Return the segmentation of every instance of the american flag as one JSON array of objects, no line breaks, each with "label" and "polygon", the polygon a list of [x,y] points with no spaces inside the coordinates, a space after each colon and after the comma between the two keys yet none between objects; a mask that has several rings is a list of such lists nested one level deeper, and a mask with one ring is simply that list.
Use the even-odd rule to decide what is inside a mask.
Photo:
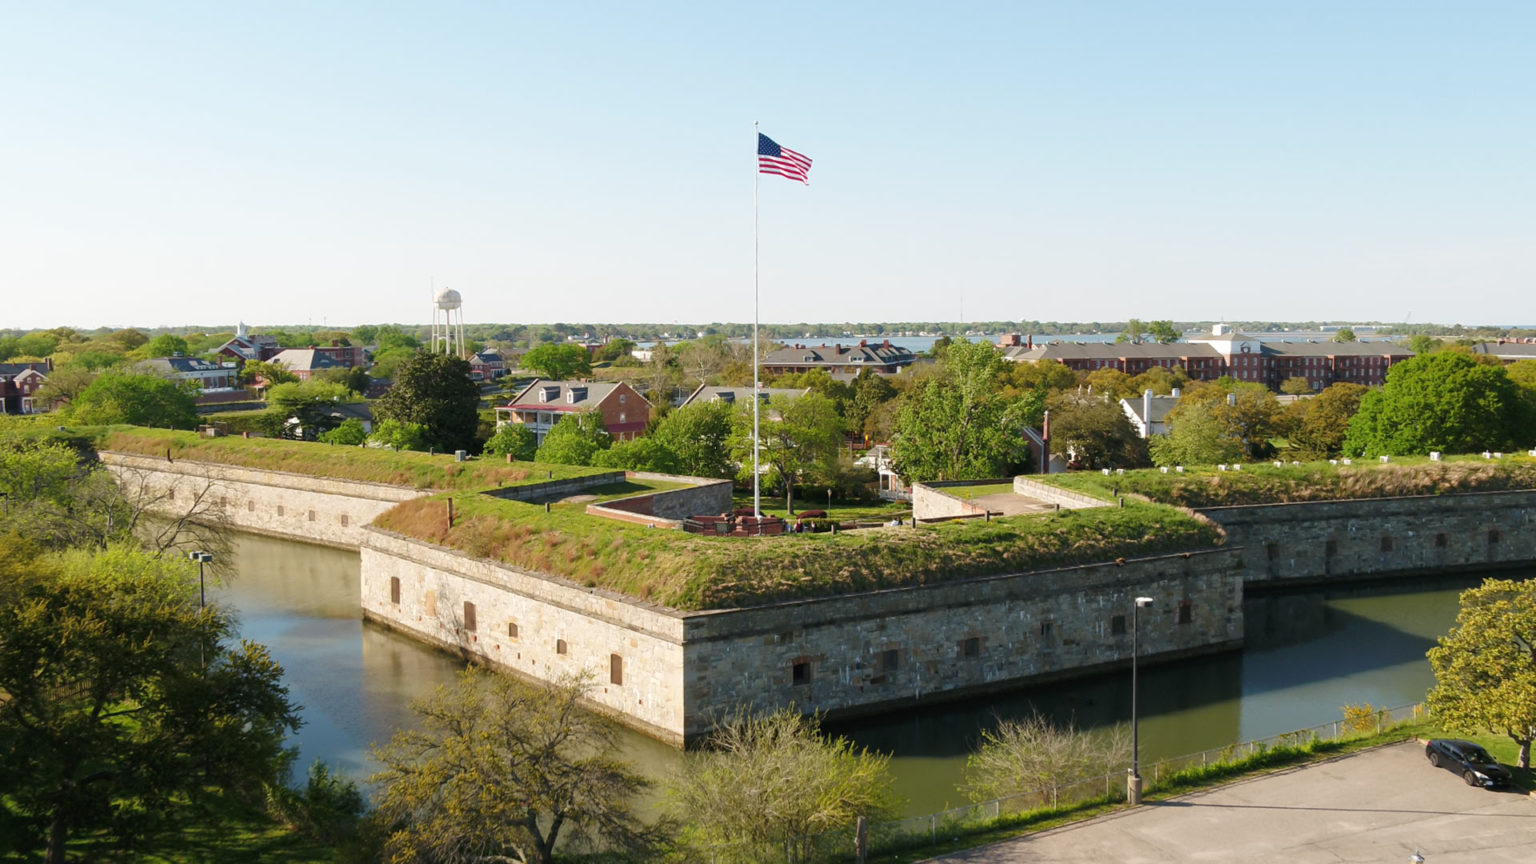
[{"label": "american flag", "polygon": [[810,158],[781,146],[766,136],[759,133],[758,138],[759,173],[776,175],[799,181],[808,185],[808,175],[812,162]]}]

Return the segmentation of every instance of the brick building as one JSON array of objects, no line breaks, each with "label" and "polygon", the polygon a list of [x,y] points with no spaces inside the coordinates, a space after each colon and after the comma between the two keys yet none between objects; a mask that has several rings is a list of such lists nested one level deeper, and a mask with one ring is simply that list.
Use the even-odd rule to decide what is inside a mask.
[{"label": "brick building", "polygon": [[545,436],[563,416],[590,411],[600,412],[606,429],[617,441],[633,440],[643,432],[650,416],[650,402],[624,382],[557,381],[537,378],[505,405],[495,408],[498,428],[507,423],[519,423],[527,425],[536,433],[538,443],[542,445]]},{"label": "brick building", "polygon": [[892,345],[888,340],[872,345],[861,339],[856,345],[807,346],[798,344],[768,352],[761,360],[763,375],[776,375],[822,369],[837,377],[850,378],[865,370],[887,375],[896,374],[916,360],[917,356],[908,349]]}]

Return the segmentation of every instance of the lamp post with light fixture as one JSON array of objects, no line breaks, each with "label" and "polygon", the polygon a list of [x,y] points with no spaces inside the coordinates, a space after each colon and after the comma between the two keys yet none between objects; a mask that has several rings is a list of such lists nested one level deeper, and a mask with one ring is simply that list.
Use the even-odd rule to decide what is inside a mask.
[{"label": "lamp post with light fixture", "polygon": [[[198,563],[199,569],[200,601],[200,609],[206,609],[205,565],[213,560],[213,554],[199,550],[190,552],[188,558]],[[204,647],[200,639],[200,663],[206,669],[206,660]]]},{"label": "lamp post with light fixture", "polygon": [[1139,596],[1134,599],[1132,614],[1132,697],[1131,710],[1132,732],[1132,764],[1127,780],[1127,800],[1131,805],[1140,805],[1142,796],[1142,779],[1139,773],[1139,732],[1138,699],[1139,610],[1150,606],[1154,602],[1152,597]]}]

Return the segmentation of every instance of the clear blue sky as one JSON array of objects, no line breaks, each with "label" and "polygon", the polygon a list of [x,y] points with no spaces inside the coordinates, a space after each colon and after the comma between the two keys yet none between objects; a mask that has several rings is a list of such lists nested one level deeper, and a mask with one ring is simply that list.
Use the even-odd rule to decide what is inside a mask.
[{"label": "clear blue sky", "polygon": [[430,284],[460,289],[469,322],[751,320],[753,120],[768,136],[815,159],[809,188],[764,175],[761,188],[763,321],[1214,318],[1536,323],[1536,3],[1287,2],[725,3],[4,3],[0,16],[0,327],[428,321]]}]

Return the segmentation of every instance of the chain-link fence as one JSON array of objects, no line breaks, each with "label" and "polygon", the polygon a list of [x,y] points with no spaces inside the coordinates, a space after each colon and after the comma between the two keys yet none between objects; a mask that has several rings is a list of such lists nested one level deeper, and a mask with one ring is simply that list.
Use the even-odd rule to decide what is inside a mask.
[{"label": "chain-link fence", "polygon": [[[988,828],[1066,814],[1076,810],[1125,801],[1128,764],[1124,769],[1026,793],[929,814],[867,825],[867,851],[872,855],[937,844]],[[1279,756],[1315,746],[1315,742],[1341,741],[1380,734],[1398,725],[1425,718],[1423,703],[1392,708],[1348,710],[1344,719],[1257,739],[1144,764],[1140,770],[1148,792],[1201,780],[1201,776],[1273,753]],[[699,860],[715,864],[828,864],[856,860],[855,828],[849,826],[839,830],[794,838],[781,844],[726,843],[700,850]]]}]

